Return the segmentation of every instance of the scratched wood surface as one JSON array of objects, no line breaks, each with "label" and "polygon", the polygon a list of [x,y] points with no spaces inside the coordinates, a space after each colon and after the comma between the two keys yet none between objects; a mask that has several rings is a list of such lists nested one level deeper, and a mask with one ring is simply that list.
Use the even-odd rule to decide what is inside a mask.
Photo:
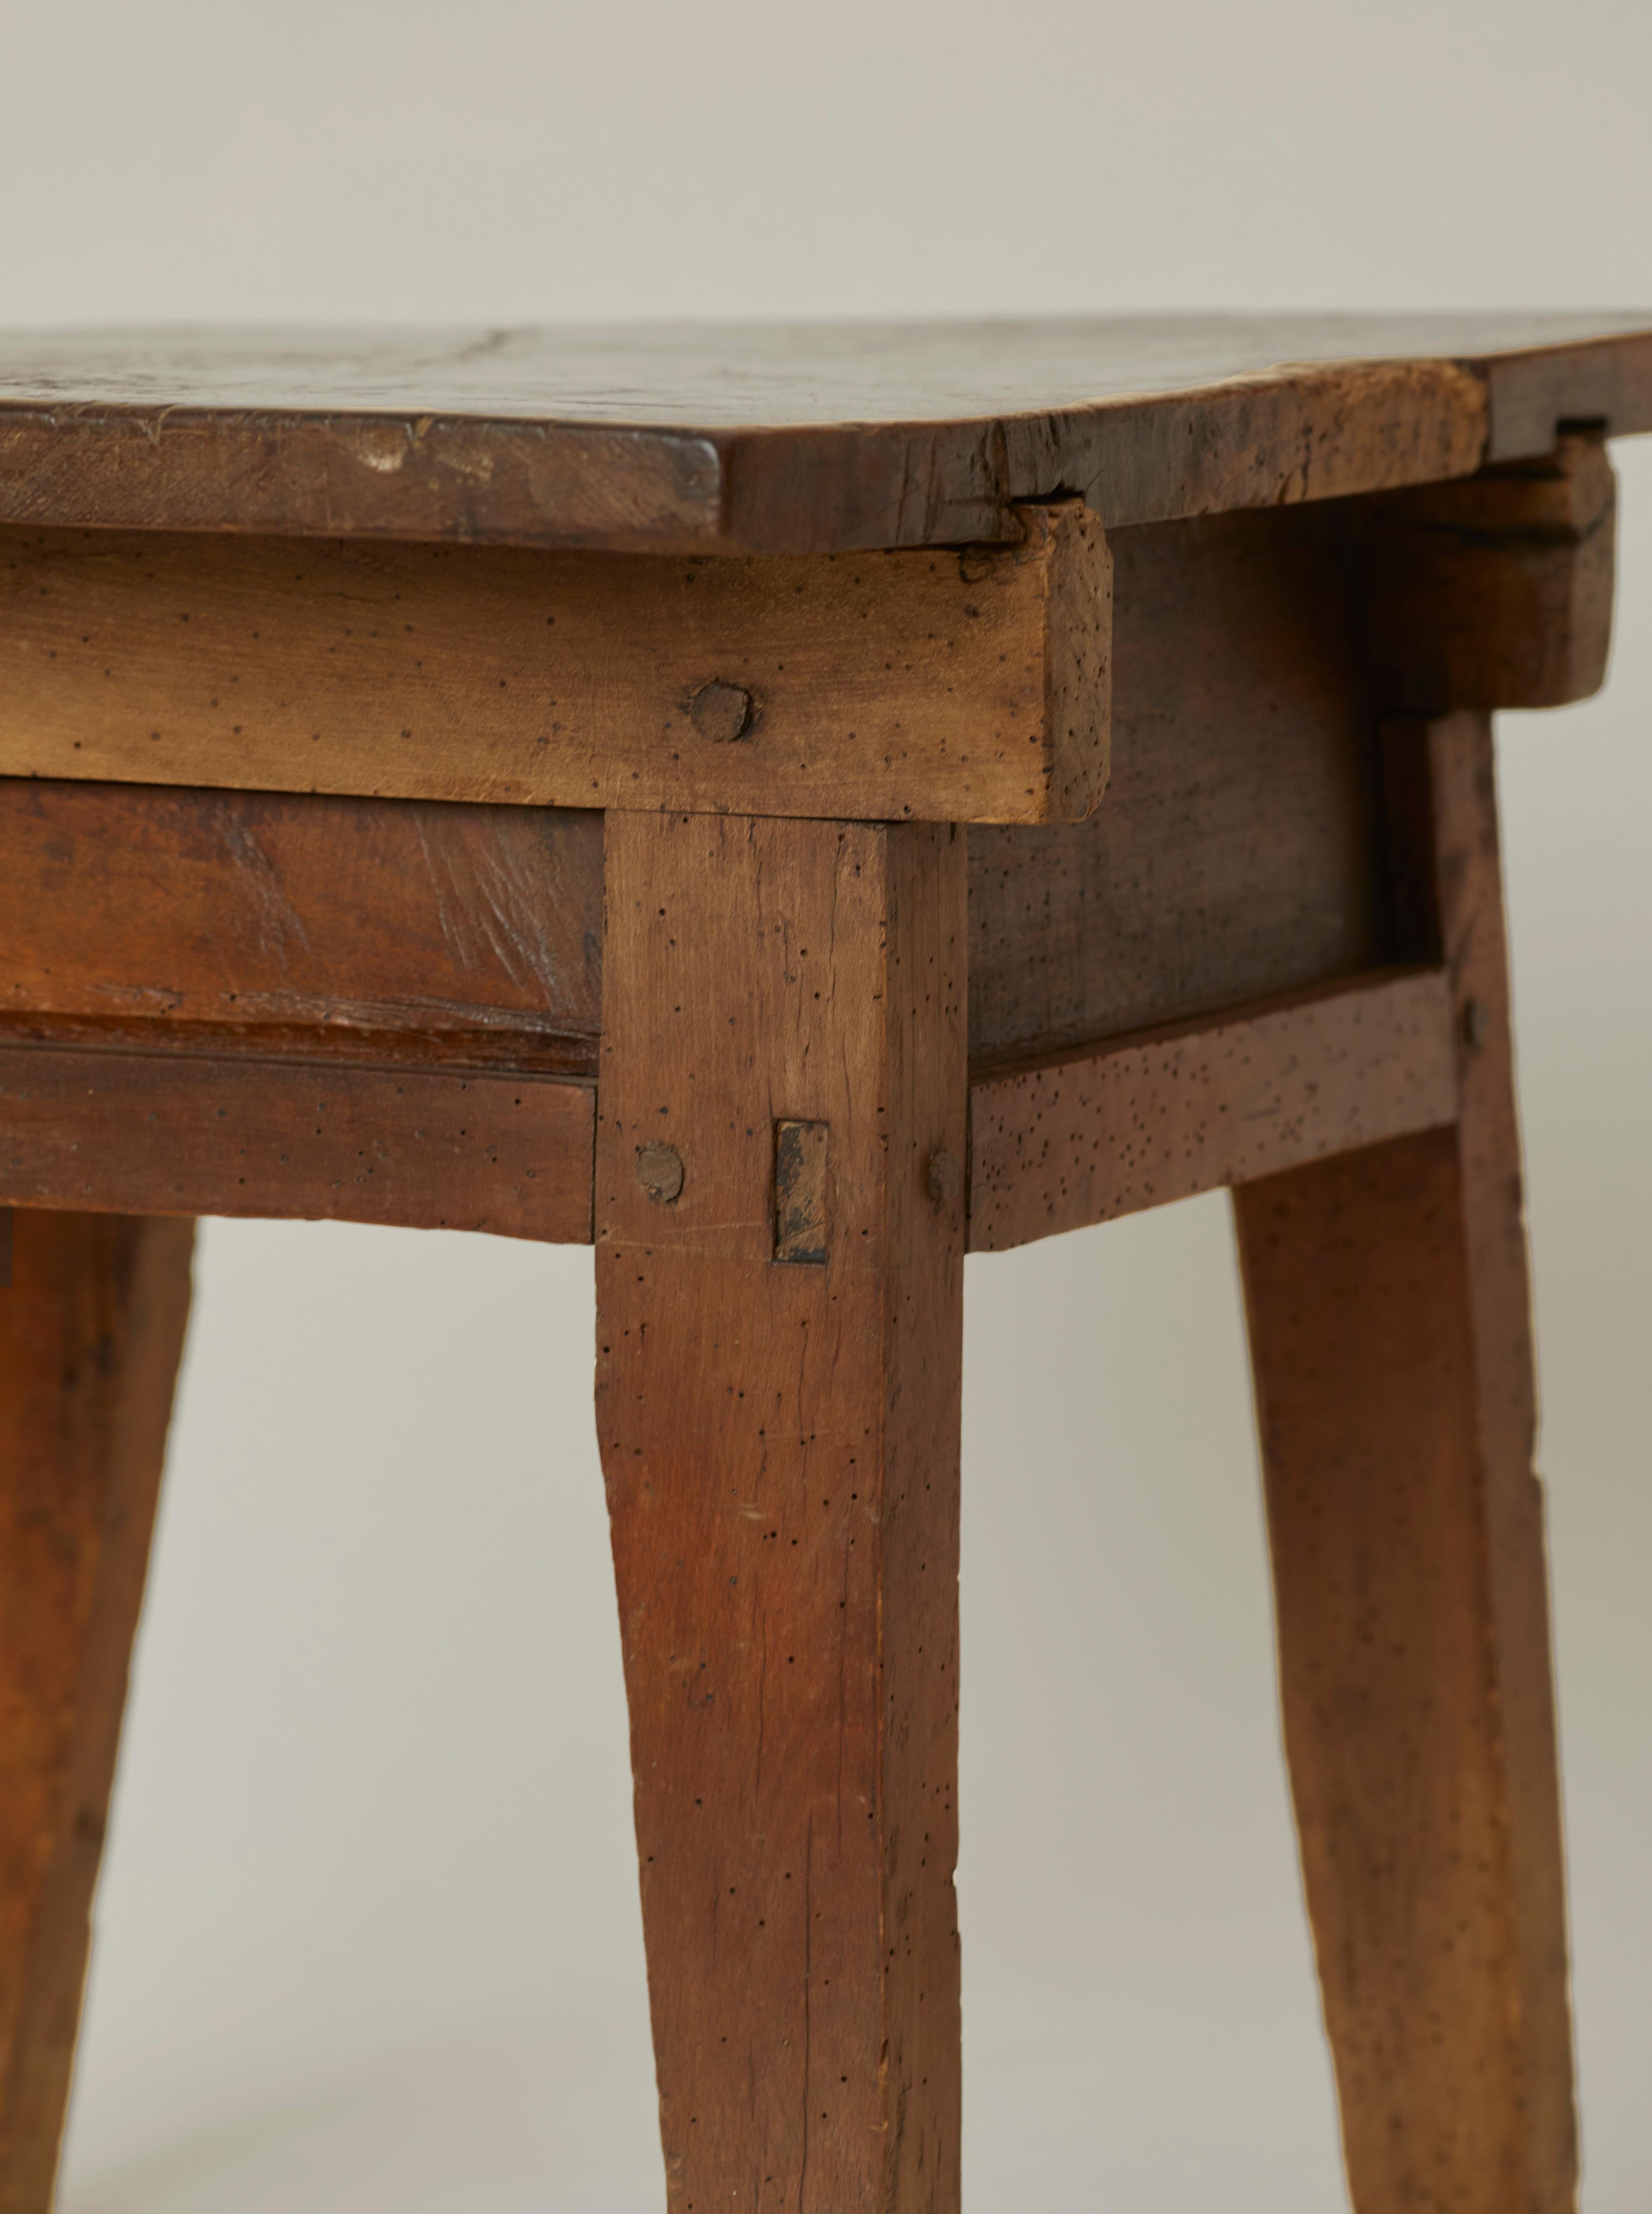
[{"label": "scratched wood surface", "polygon": [[1474,2214],[1571,2214],[1576,2184],[1563,1875],[1540,1488],[1533,1472],[1535,1402],[1490,737],[1484,718],[1392,726],[1397,828],[1427,841],[1432,882],[1410,872],[1443,944],[1456,1018],[1459,1122],[1251,1184],[1234,1195],[1268,1495],[1287,1748],[1354,2205],[1370,2214],[1437,2204]]},{"label": "scratched wood surface", "polygon": [[1081,1054],[974,1079],[970,1088],[970,1250],[996,1251],[1262,1176],[1455,1120],[1457,1092],[1451,994],[1443,973],[1429,970],[1357,979],[1288,1000],[1110,1042]]},{"label": "scratched wood surface", "polygon": [[1345,509],[1323,506],[1111,532],[1115,590],[1112,768],[1107,794],[1093,818],[1084,824],[970,830],[970,1056],[976,1067],[1310,986],[1392,958],[1382,888],[1374,719],[1366,677],[1360,596]]},{"label": "scratched wood surface", "polygon": [[1045,821],[1087,816],[1106,783],[1110,629],[1109,561],[1098,518],[1073,500],[1020,511],[1014,547],[771,560],[633,559],[584,554],[64,531],[0,530],[0,770],[9,774],[557,806],[674,806],[891,819]]},{"label": "scratched wood surface", "polygon": [[34,523],[511,541],[639,550],[829,551],[1013,537],[1013,504],[1078,492],[1111,526],[1467,474],[1482,461],[1545,452],[1561,421],[1597,420],[1620,432],[1652,427],[1652,312],[1562,315],[1128,316],[976,322],[645,326],[457,331],[195,330],[15,332],[0,342],[0,519]]},{"label": "scratched wood surface", "polygon": [[0,1029],[0,1204],[147,1214],[330,1219],[423,1228],[464,1229],[556,1242],[590,1242],[594,1104],[590,1085],[540,1074],[400,1066],[382,1067],[248,1050],[182,1051],[9,1042]]},{"label": "scratched wood surface", "polygon": [[101,1850],[131,1648],[141,1599],[173,1391],[188,1310],[192,1223],[21,1211],[15,1215],[14,1280],[0,1295],[0,2214],[46,2214],[51,2205],[88,1958],[89,1909]]},{"label": "scratched wood surface", "polygon": [[0,923],[7,953],[0,994],[0,1036],[34,1015],[78,1018],[84,1041],[199,1031],[250,1044],[294,1042],[310,1049],[462,1055],[593,1075],[600,1014],[602,817],[594,812],[475,807],[0,778]]},{"label": "scratched wood surface", "polygon": [[[671,2214],[735,2203],[822,2213],[957,2214],[959,2183],[959,1985],[956,1915],[958,1475],[965,1067],[963,841],[945,830],[615,815],[611,821],[597,1183],[598,1422],[618,1580],[661,2119]],[[776,1257],[776,1123],[825,1125],[825,1260]],[[661,1180],[655,1155],[667,1146],[679,1157],[679,1179]]]}]

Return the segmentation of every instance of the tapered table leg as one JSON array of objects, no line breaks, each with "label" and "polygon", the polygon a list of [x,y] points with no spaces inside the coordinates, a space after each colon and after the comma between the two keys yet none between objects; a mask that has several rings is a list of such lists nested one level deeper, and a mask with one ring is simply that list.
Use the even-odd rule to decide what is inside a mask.
[{"label": "tapered table leg", "polygon": [[10,1288],[0,1290],[0,2214],[46,2214],[52,2199],[88,1956],[89,1922],[189,1294],[193,1223],[187,1220],[19,1211]]},{"label": "tapered table leg", "polygon": [[597,1183],[599,1426],[620,1599],[661,2120],[671,2210],[794,2209],[800,2214],[957,2214],[959,2147],[959,1988],[955,1900],[958,1644],[958,1490],[965,1093],[964,838],[945,829],[610,814]]},{"label": "tapered table leg", "polygon": [[1286,1744],[1356,2214],[1434,2206],[1457,2214],[1559,2214],[1575,2204],[1576,2168],[1560,1823],[1540,1490],[1533,1472],[1534,1393],[1490,738],[1484,719],[1464,717],[1389,731],[1393,790],[1418,863],[1400,896],[1431,902],[1458,1010],[1461,1116],[1458,1125],[1256,1183],[1236,1196],[1273,1554]]}]

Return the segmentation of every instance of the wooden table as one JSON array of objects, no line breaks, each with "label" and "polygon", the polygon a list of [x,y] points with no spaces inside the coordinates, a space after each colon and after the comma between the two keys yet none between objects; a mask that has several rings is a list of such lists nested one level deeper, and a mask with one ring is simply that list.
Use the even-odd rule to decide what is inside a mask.
[{"label": "wooden table", "polygon": [[0,888],[9,950],[0,1038],[0,1192],[15,1234],[0,1336],[0,2214],[45,2214],[52,2189],[122,1700],[201,1214],[328,1217],[597,1244],[597,1414],[620,1603],[670,2206],[954,2214],[959,2193],[959,1951],[955,1915],[959,1391],[963,1259],[1223,1184],[1233,1187],[1263,1440],[1290,1771],[1355,2207],[1553,2214],[1573,2205],[1576,2162],[1555,1742],[1490,711],[1579,699],[1605,669],[1614,497],[1604,436],[1652,427],[1652,315],[408,333],[18,334],[0,345]]}]

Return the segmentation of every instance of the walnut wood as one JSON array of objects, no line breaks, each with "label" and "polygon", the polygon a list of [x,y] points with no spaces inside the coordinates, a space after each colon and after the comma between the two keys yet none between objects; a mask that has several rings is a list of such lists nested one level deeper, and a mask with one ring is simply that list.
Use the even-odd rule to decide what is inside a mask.
[{"label": "walnut wood", "polygon": [[[415,1037],[389,1067],[337,1057],[333,1037],[292,1031],[247,1035],[154,1022],[121,1031],[43,1023],[0,1026],[0,1203],[360,1220],[428,1227],[456,1226],[560,1242],[590,1242],[592,1110],[589,1087],[528,1072],[431,1067],[429,1040]],[[1453,1118],[1449,1005],[1438,976],[1427,972],[1358,979],[1288,1000],[1129,1037],[1068,1057],[975,1075],[970,1087],[970,1250],[995,1251]],[[818,1250],[820,1162],[811,1162],[801,1208],[775,1257],[812,1257]]]},{"label": "walnut wood", "polygon": [[0,1226],[16,1222],[16,1277],[0,1319],[0,2214],[47,2214],[97,1857],[188,1280],[190,1214],[319,1214],[597,1242],[599,1425],[621,1609],[661,2117],[672,2214],[739,2201],[817,2214],[958,2214],[958,1576],[962,1256],[1227,1182],[1235,1184],[1278,1593],[1286,1740],[1358,2214],[1570,2214],[1576,2184],[1554,1728],[1490,733],[1478,717],[1378,727],[1374,712],[1558,701],[1598,682],[1608,641],[1612,494],[1600,438],[1652,425],[1652,315],[1580,317],[1161,319],[768,330],[13,336],[0,358]]},{"label": "walnut wood", "polygon": [[[963,1197],[931,1195],[928,1161],[964,1151],[965,1088],[964,841],[948,830],[615,815],[609,823],[604,1037],[597,1154],[598,1419],[620,1598],[662,2127],[672,2213],[728,2204],[955,2214],[958,2201],[960,1990],[955,1916],[958,1455]],[[775,1121],[829,1126],[825,1265],[774,1259]],[[637,1174],[640,1156],[669,1141],[685,1171],[675,1202],[652,1200]]]},{"label": "walnut wood", "polygon": [[[1086,826],[970,832],[971,1055],[981,1064],[1140,1027],[1350,973],[1389,957],[1377,881],[1372,740],[1343,509],[1325,507],[1118,532],[1114,772],[1104,806]],[[0,834],[21,1000],[49,1011],[172,1010],[190,1020],[326,1021],[336,1048],[358,1026],[502,1028],[542,1000],[545,1047],[577,1073],[595,1066],[598,831],[593,816],[499,810],[463,810],[248,796],[197,804],[146,791],[123,816],[117,788],[78,799],[71,785],[0,783]],[[522,894],[541,881],[548,902],[531,933]],[[279,901],[293,905],[305,936],[280,925]]]},{"label": "walnut wood", "polygon": [[6,948],[3,1014],[82,1018],[88,1041],[116,1026],[133,1039],[225,1034],[311,1050],[464,1055],[594,1075],[600,1012],[602,816],[593,813],[0,779],[0,930]]},{"label": "walnut wood", "polygon": [[1363,2214],[1446,2204],[1471,2214],[1570,2214],[1576,2159],[1566,1983],[1566,1934],[1540,1489],[1533,1471],[1535,1409],[1490,731],[1481,718],[1396,727],[1391,743],[1425,771],[1431,801],[1435,901],[1457,1017],[1459,1123],[1251,1183],[1235,1194],[1273,1546],[1287,1746],[1354,2205]]},{"label": "walnut wood", "polygon": [[0,519],[32,523],[592,545],[631,551],[820,552],[1014,537],[1011,505],[1078,492],[1114,525],[1465,475],[1481,462],[1545,452],[1561,421],[1597,420],[1620,432],[1652,427],[1652,314],[1124,317],[975,323],[620,327],[480,331],[116,331],[11,333],[0,349]]},{"label": "walnut wood", "polygon": [[1465,481],[1397,493],[1366,504],[1367,596],[1374,687],[1379,697],[1397,711],[1428,714],[1460,708],[1545,707],[1587,698],[1604,682],[1610,644],[1614,581],[1616,489],[1612,467],[1598,434],[1563,437],[1551,456],[1502,464]]},{"label": "walnut wood", "polygon": [[0,2214],[49,2214],[90,1940],[89,1924],[176,1372],[187,1317],[192,1223],[21,1211],[15,1215],[15,1281],[0,1296]]},{"label": "walnut wood", "polygon": [[970,831],[970,1052],[977,1067],[1297,989],[1392,960],[1381,883],[1374,725],[1363,657],[1358,572],[1343,506],[1221,517],[1113,532],[1115,602],[1112,772],[1104,804],[1085,825]]},{"label": "walnut wood", "polygon": [[0,530],[0,770],[16,774],[563,806],[673,806],[821,816],[994,821],[1069,820],[1089,814],[1106,781],[1110,566],[1099,523],[1078,501],[1022,511],[1014,547],[760,560],[635,559],[589,554],[36,530]]},{"label": "walnut wood", "polygon": [[971,1081],[970,1250],[994,1251],[1221,1187],[1249,1182],[1325,1156],[1453,1122],[1458,1110],[1453,1006],[1447,978],[1428,969],[1326,987],[1293,1000],[1114,1041],[1086,1053]]},{"label": "walnut wood", "polygon": [[24,1207],[84,1208],[115,1213],[296,1217],[480,1231],[556,1242],[590,1242],[594,1102],[590,1086],[541,1075],[277,1059],[254,1050],[185,1053],[0,1042],[0,1202]]}]

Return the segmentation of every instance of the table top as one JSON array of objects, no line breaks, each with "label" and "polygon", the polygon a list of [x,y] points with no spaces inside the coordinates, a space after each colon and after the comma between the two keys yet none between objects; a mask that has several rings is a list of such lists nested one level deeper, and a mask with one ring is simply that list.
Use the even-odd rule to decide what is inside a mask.
[{"label": "table top", "polygon": [[10,332],[0,335],[0,523],[456,539],[637,551],[829,551],[1014,538],[1013,503],[1080,492],[1111,525],[1355,492],[1468,474],[1484,462],[1547,451],[1561,421],[1598,421],[1614,432],[1652,429],[1652,311],[1557,314],[1137,316],[971,322],[588,326],[491,330],[199,328]]}]

